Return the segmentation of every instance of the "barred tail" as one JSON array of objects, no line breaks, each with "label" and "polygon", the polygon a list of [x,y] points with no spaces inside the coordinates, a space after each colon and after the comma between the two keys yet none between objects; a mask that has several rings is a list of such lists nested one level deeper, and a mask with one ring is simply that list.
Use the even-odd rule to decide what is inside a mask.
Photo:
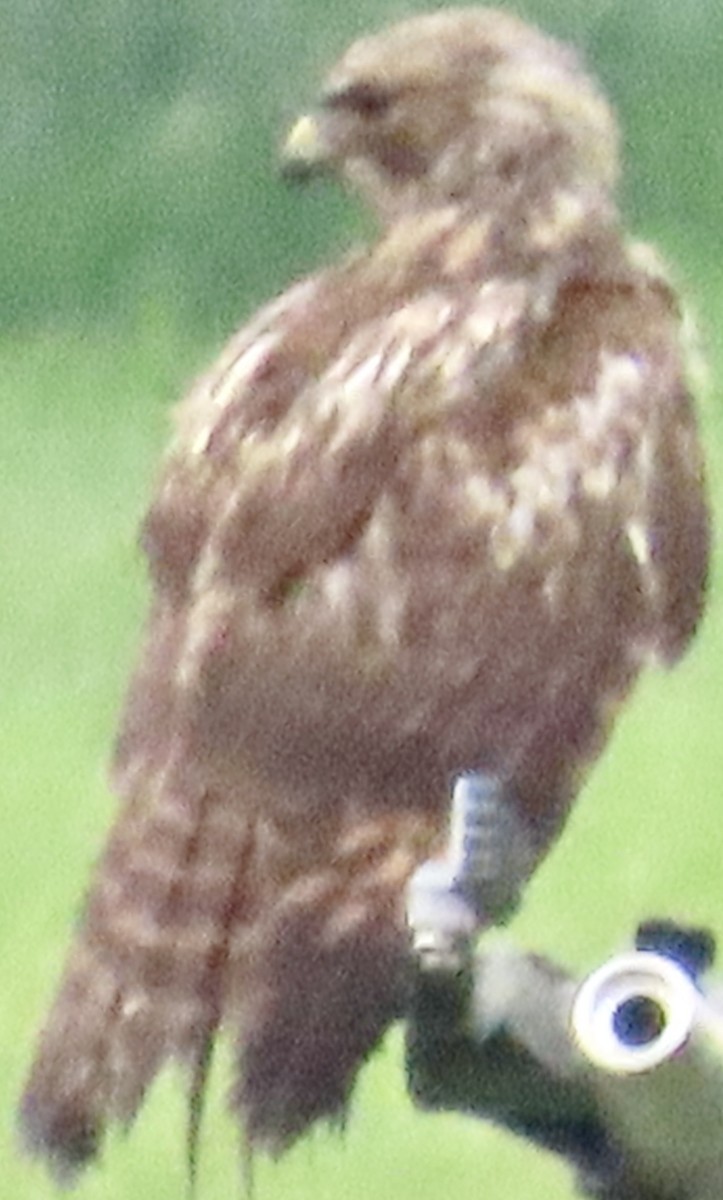
[{"label": "barred tail", "polygon": [[232,803],[193,784],[189,771],[175,788],[168,776],[156,778],[154,791],[125,805],[96,873],[80,928],[57,995],[44,1028],[21,1105],[21,1128],[29,1152],[45,1158],[59,1181],[67,1183],[98,1151],[108,1122],[128,1123],[136,1113],[151,1082],[166,1059],[177,1058],[199,1070],[222,1015],[230,929],[239,922],[246,902],[245,879],[253,838],[237,796]]}]

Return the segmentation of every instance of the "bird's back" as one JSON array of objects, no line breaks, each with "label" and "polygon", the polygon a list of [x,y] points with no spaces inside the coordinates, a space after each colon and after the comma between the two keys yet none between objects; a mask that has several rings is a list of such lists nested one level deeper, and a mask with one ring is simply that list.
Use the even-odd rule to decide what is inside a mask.
[{"label": "bird's back", "polygon": [[[202,382],[179,413],[179,434],[145,532],[156,579],[158,608],[175,614],[183,635],[171,656],[164,650],[158,672],[173,668],[172,694],[186,696],[195,756],[234,781],[249,767],[316,802],[359,787],[369,802],[445,803],[449,773],[471,764],[539,777],[540,753],[554,732],[564,775],[578,775],[580,758],[599,750],[601,722],[647,658],[675,659],[687,642],[700,614],[706,565],[707,528],[693,415],[684,379],[678,313],[660,274],[635,265],[613,226],[561,223],[543,251],[516,238],[511,270],[487,221],[460,221],[444,210],[415,230],[402,221],[373,251],[288,294]],[[131,762],[155,736],[153,722],[134,723],[135,691],[120,760]],[[329,321],[329,291],[346,294],[355,301]],[[385,296],[376,282],[391,261],[397,270]],[[569,788],[544,781],[547,806]],[[202,532],[188,537],[189,513]]]}]

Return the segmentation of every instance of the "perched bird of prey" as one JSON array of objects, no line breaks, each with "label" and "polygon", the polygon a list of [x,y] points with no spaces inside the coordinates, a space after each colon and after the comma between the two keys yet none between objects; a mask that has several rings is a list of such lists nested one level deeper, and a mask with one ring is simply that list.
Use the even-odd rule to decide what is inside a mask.
[{"label": "perched bird of prey", "polygon": [[238,333],[179,408],[176,430],[142,534],[154,588],[149,624],[121,729],[113,775],[122,806],[97,870],[59,991],[41,1036],[22,1106],[27,1141],[63,1175],[95,1154],[107,1123],[130,1121],[165,1059],[189,1063],[197,1094],[214,1037],[223,1026],[238,1038],[238,1072],[232,1096],[252,1143],[280,1151],[317,1118],[343,1111],[357,1070],[403,1005],[410,956],[404,909],[408,882],[429,858],[444,854],[454,780],[466,780],[469,827],[485,841],[475,807],[494,816],[465,897],[481,925],[504,911],[559,831],[587,767],[602,749],[615,708],[647,661],[675,662],[688,643],[702,611],[708,542],[700,449],[685,379],[679,307],[652,254],[625,242],[615,207],[616,131],[608,105],[571,51],[507,14],[482,8],[419,15],[354,44],[329,75],[317,110],[294,127],[286,150],[297,175],[332,169],[362,194],[379,220],[378,240],[286,291]]}]

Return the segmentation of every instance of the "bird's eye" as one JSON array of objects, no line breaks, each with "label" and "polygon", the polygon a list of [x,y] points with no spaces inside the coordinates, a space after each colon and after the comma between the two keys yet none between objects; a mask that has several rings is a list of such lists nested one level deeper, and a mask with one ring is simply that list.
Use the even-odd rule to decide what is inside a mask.
[{"label": "bird's eye", "polygon": [[343,87],[329,93],[325,98],[324,103],[327,108],[352,112],[361,117],[368,119],[381,117],[388,111],[392,103],[392,97],[388,91],[378,86],[367,83],[355,83]]}]

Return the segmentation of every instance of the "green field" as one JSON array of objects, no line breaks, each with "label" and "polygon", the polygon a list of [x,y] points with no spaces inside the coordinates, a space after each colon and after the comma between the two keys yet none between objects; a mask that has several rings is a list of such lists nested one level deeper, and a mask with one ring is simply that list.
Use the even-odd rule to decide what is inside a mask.
[{"label": "green field", "polygon": [[[0,191],[7,206],[7,253],[0,262],[0,293],[9,316],[0,337],[2,564],[0,617],[3,885],[0,889],[0,1114],[0,1200],[43,1200],[57,1194],[41,1168],[18,1155],[13,1112],[37,1028],[53,990],[86,882],[114,809],[103,774],[145,607],[144,568],[134,540],[166,434],[168,409],[192,374],[207,361],[223,328],[305,264],[342,242],[340,200],[294,199],[278,190],[266,157],[260,180],[243,166],[267,155],[273,132],[299,99],[289,81],[276,85],[297,53],[307,74],[345,40],[345,33],[398,7],[366,3],[367,21],[298,5],[278,53],[262,21],[253,34],[277,70],[236,119],[238,127],[262,110],[265,124],[224,157],[234,83],[224,94],[223,119],[211,127],[172,127],[162,158],[143,156],[139,130],[157,128],[137,101],[138,125],[105,126],[83,153],[76,125],[34,192],[35,161],[15,145]],[[509,936],[580,971],[624,945],[638,919],[659,914],[707,924],[720,934],[723,750],[723,580],[715,570],[706,619],[690,655],[672,676],[650,675],[625,711],[609,749],[590,780],[565,836],[535,878]],[[721,406],[723,298],[719,220],[723,154],[704,134],[723,28],[714,0],[686,5],[685,43],[672,3],[639,4],[639,45],[628,45],[629,5],[613,0],[588,4],[550,0],[525,7],[584,40],[630,119],[628,206],[642,230],[670,250],[697,306],[712,370],[703,416],[717,528],[723,519],[723,410]],[[345,1135],[320,1130],[280,1163],[257,1162],[254,1177],[260,1199],[362,1200],[368,1196],[508,1200],[565,1200],[573,1194],[568,1172],[550,1157],[465,1118],[416,1114],[404,1094],[400,1038],[396,1031],[364,1074]],[[78,1200],[177,1200],[185,1185],[183,1080],[170,1069],[158,1082],[130,1135],[110,1137],[101,1167],[90,1171],[77,1190]],[[238,1131],[223,1107],[232,1064],[220,1054],[203,1132],[198,1195],[204,1200],[242,1196]],[[210,78],[230,6],[208,1],[186,13],[189,45],[206,16]],[[130,178],[117,154],[101,207],[88,202],[103,157],[126,138],[127,155],[138,154],[139,171]],[[76,28],[91,66],[75,72],[68,43],[61,63],[71,96],[85,87],[93,63],[111,55]],[[34,96],[26,64],[14,67],[17,95]],[[39,4],[48,16],[44,62],[51,62],[55,7]],[[153,232],[167,211],[168,245]],[[119,4],[131,27],[141,5]],[[266,22],[284,21],[284,7],[272,4]],[[20,23],[13,33],[19,48],[31,31]],[[80,98],[75,100],[80,122],[93,123]],[[171,22],[169,4],[149,6]],[[307,25],[315,30],[311,50],[302,37]],[[210,221],[205,259],[202,223]]]}]

